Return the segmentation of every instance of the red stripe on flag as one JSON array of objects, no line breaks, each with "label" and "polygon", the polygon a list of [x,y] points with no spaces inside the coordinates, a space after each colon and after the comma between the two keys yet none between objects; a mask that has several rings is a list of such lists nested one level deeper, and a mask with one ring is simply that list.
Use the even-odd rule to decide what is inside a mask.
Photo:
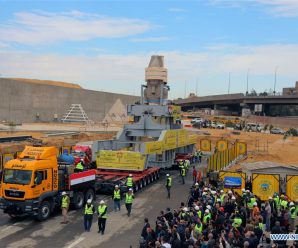
[{"label": "red stripe on flag", "polygon": [[87,176],[96,175],[96,170],[90,170],[88,171],[78,172],[70,175],[70,180],[72,180],[82,178]]}]

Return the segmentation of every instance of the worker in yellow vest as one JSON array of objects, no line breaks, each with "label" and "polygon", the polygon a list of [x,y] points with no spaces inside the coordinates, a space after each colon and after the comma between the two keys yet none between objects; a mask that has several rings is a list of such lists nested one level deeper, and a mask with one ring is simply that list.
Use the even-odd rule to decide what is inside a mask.
[{"label": "worker in yellow vest", "polygon": [[82,172],[84,169],[83,163],[83,159],[82,158],[78,164],[77,164],[75,168],[76,172]]},{"label": "worker in yellow vest", "polygon": [[194,230],[197,235],[198,236],[202,235],[203,227],[203,223],[202,225],[201,221],[198,221],[195,225]]},{"label": "worker in yellow vest", "polygon": [[85,206],[84,217],[84,224],[85,232],[90,232],[91,227],[92,225],[93,215],[95,211],[95,209],[93,205],[92,206],[92,201],[93,200],[89,199],[88,198],[87,203]]},{"label": "worker in yellow vest", "polygon": [[116,213],[117,209],[120,211],[121,207],[120,200],[121,202],[121,192],[118,185],[115,185],[115,188],[113,194],[113,198],[112,196],[114,203],[114,210]]},{"label": "worker in yellow vest", "polygon": [[290,231],[294,231],[294,227],[296,215],[297,215],[296,210],[295,204],[292,202],[291,201],[289,205],[290,209],[289,213],[290,215],[289,223],[290,225]]},{"label": "worker in yellow vest", "polygon": [[242,220],[239,214],[240,213],[236,213],[235,218],[233,220],[232,226],[236,228],[239,228],[241,226],[242,222]]},{"label": "worker in yellow vest", "polygon": [[166,182],[166,186],[165,184],[167,191],[167,195],[168,193],[167,198],[170,198],[170,192],[172,185],[172,177],[168,174],[165,176],[167,177]]},{"label": "worker in yellow vest", "polygon": [[199,206],[195,206],[195,210],[199,219],[203,218],[202,217],[202,212]]},{"label": "worker in yellow vest", "polygon": [[128,217],[129,217],[131,213],[132,205],[134,199],[133,190],[131,187],[128,192],[125,195],[125,204],[127,211],[127,213]]},{"label": "worker in yellow vest", "polygon": [[282,208],[283,206],[283,209],[286,209],[288,206],[288,201],[286,200],[284,195],[281,195],[281,197],[280,204]]},{"label": "worker in yellow vest", "polygon": [[129,175],[126,181],[126,186],[129,188],[133,188],[133,184],[134,184],[132,176],[132,174],[129,174]]},{"label": "worker in yellow vest", "polygon": [[186,170],[183,166],[182,168],[181,173],[182,180],[182,184],[185,184],[185,179],[184,179],[186,175]]},{"label": "worker in yellow vest", "polygon": [[203,219],[203,224],[209,224],[209,222],[211,219],[211,215],[209,209],[206,209],[205,212]]},{"label": "worker in yellow vest", "polygon": [[273,199],[275,203],[276,208],[276,212],[277,216],[280,216],[280,205],[281,207],[280,203],[280,199],[278,194],[276,193],[274,193]]},{"label": "worker in yellow vest", "polygon": [[62,220],[61,224],[66,224],[68,223],[67,218],[68,208],[69,210],[70,199],[66,192],[64,190],[62,193],[61,206],[63,218],[63,222]]},{"label": "worker in yellow vest", "polygon": [[101,232],[103,236],[105,230],[107,215],[107,207],[104,201],[102,200],[101,199],[100,204],[98,207],[98,230],[99,228],[98,233],[100,233]]}]

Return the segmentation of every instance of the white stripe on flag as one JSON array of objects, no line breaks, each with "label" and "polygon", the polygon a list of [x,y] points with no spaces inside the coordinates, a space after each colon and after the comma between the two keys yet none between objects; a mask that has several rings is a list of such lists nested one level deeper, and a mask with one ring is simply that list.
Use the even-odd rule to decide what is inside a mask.
[{"label": "white stripe on flag", "polygon": [[95,175],[91,175],[89,176],[83,177],[71,180],[70,185],[75,185],[81,183],[90,181],[95,180]]}]

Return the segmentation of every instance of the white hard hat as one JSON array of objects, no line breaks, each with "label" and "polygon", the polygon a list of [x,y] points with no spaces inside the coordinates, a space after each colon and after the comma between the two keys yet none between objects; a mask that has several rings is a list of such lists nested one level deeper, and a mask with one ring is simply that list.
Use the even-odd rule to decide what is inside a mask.
[{"label": "white hard hat", "polygon": [[196,183],[195,182],[195,186],[198,186],[200,184]]},{"label": "white hard hat", "polygon": [[62,196],[67,195],[67,194],[64,190],[62,193]]},{"label": "white hard hat", "polygon": [[169,177],[169,174],[166,174],[167,177]]},{"label": "white hard hat", "polygon": [[243,187],[242,192],[245,192],[245,189]]},{"label": "white hard hat", "polygon": [[221,189],[220,193],[224,193],[223,189],[222,191]]},{"label": "white hard hat", "polygon": [[232,193],[231,189],[229,192],[228,190],[228,194],[232,194]]},{"label": "white hard hat", "polygon": [[105,203],[102,199],[100,202],[100,204],[104,204]]},{"label": "white hard hat", "polygon": [[270,196],[267,198],[270,200],[272,200],[272,197]]},{"label": "white hard hat", "polygon": [[205,213],[209,213],[209,209],[207,209],[206,208]]},{"label": "white hard hat", "polygon": [[294,203],[292,202],[290,202],[289,206],[294,206]]},{"label": "white hard hat", "polygon": [[209,209],[210,211],[211,207],[210,205],[209,205],[207,205],[207,209]]},{"label": "white hard hat", "polygon": [[220,200],[218,197],[217,202],[221,202],[221,198]]},{"label": "white hard hat", "polygon": [[131,188],[129,188],[129,191],[133,191],[133,189]]},{"label": "white hard hat", "polygon": [[129,177],[132,177],[132,174],[129,174]]},{"label": "white hard hat", "polygon": [[208,188],[206,187],[205,186],[204,191],[208,191]]},{"label": "white hard hat", "polygon": [[256,202],[252,205],[257,206],[257,203]]},{"label": "white hard hat", "polygon": [[92,200],[90,199],[88,199],[87,202],[89,204],[91,204]]},{"label": "white hard hat", "polygon": [[203,194],[203,196],[208,194],[206,193],[208,192],[203,192],[202,196]]},{"label": "white hard hat", "polygon": [[251,191],[247,190],[245,191],[248,193]]},{"label": "white hard hat", "polygon": [[189,208],[185,207],[184,206],[183,211],[187,212],[185,211],[188,211],[188,209]]},{"label": "white hard hat", "polygon": [[232,196],[231,200],[232,198],[232,200],[236,200],[235,196]]},{"label": "white hard hat", "polygon": [[199,206],[195,206],[195,210],[199,210],[200,209]]},{"label": "white hard hat", "polygon": [[211,191],[211,192],[213,195],[216,194],[216,191]]},{"label": "white hard hat", "polygon": [[115,185],[115,188],[119,188],[119,186],[117,185]]}]

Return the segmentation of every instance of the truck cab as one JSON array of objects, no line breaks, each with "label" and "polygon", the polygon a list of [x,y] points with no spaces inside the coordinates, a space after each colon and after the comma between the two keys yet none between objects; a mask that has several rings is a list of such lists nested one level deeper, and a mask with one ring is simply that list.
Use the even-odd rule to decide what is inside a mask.
[{"label": "truck cab", "polygon": [[36,215],[38,219],[47,218],[54,207],[53,196],[57,194],[58,188],[58,174],[57,151],[56,147],[31,147],[27,146],[17,159],[11,160],[5,164],[3,172],[1,190],[0,208],[2,209],[11,216],[15,216],[29,214]]},{"label": "truck cab", "polygon": [[34,216],[41,221],[47,219],[56,207],[60,206],[62,197],[61,192],[66,191],[69,195],[71,204],[77,209],[82,208],[88,199],[94,200],[96,191],[95,186],[96,174],[96,170],[86,170],[78,173],[74,172],[74,164],[58,163],[57,158],[58,150],[54,147],[38,147],[26,146],[25,150],[22,152],[18,158],[7,162],[4,167],[0,191],[0,208],[12,217],[26,215]]}]

